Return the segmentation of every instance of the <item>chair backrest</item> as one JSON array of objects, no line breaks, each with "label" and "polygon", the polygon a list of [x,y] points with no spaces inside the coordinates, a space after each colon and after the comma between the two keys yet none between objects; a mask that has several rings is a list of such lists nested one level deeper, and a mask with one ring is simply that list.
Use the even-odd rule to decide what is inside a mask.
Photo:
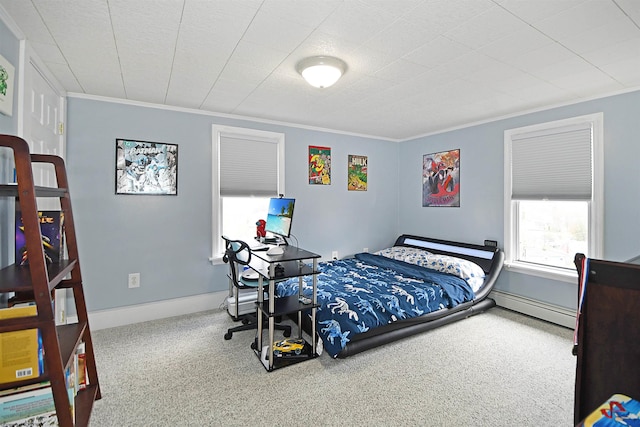
[{"label": "chair backrest", "polygon": [[225,254],[223,258],[224,263],[229,263],[231,276],[235,284],[238,284],[238,265],[248,265],[251,259],[251,250],[246,242],[239,240],[233,240],[226,237],[222,236],[225,242]]}]

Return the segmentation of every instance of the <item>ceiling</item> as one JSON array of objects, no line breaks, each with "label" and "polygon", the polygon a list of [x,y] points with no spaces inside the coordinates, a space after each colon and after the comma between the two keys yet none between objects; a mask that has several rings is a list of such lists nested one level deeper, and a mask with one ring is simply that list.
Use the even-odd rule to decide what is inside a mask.
[{"label": "ceiling", "polygon": [[[16,23],[43,62],[68,92],[146,102],[328,129],[395,140],[403,140],[493,118],[640,88],[640,0],[159,0],[0,0],[0,4]],[[336,85],[322,90],[309,86],[294,69],[298,60],[315,55],[334,55],[348,63],[348,71]]]}]

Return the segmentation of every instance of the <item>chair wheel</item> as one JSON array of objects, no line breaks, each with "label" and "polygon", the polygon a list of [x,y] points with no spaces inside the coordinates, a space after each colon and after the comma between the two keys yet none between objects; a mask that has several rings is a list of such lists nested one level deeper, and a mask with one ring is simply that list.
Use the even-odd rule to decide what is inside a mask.
[{"label": "chair wheel", "polygon": [[257,348],[257,344],[255,340],[253,341],[255,342],[252,342],[250,347],[251,347],[252,350],[256,350]]},{"label": "chair wheel", "polygon": [[241,322],[244,326],[245,325],[249,324],[249,320],[247,318],[243,318]]},{"label": "chair wheel", "polygon": [[291,330],[290,329],[283,331],[284,338],[285,337],[290,337],[291,335]]},{"label": "chair wheel", "polygon": [[230,340],[232,338],[232,334],[231,332],[227,332],[226,334],[225,332],[224,339],[226,340]]}]

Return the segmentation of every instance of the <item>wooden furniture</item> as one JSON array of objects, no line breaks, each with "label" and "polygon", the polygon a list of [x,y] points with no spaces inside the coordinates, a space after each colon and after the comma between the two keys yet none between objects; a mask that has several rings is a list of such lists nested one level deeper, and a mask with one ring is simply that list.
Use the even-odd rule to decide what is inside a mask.
[{"label": "wooden furniture", "polygon": [[586,417],[614,394],[623,394],[636,399],[640,396],[640,342],[638,338],[638,325],[640,321],[640,265],[615,262],[585,258],[584,254],[577,254],[574,261],[578,270],[580,283],[579,314],[577,325],[577,342],[573,352],[577,357],[574,422],[577,423]]},{"label": "wooden furniture", "polygon": [[[318,268],[317,263],[320,255],[292,246],[283,246],[284,250],[282,255],[269,256],[267,252],[261,251],[254,251],[249,266],[259,273],[258,286],[258,328],[256,339],[252,344],[253,349],[267,371],[271,371],[275,369],[317,357],[317,340],[315,328],[315,319],[317,306],[317,297],[316,293]],[[303,312],[310,310],[312,323],[311,338],[311,343],[306,342],[301,354],[275,357],[273,349],[275,324],[276,317],[283,317],[297,314],[298,339],[302,339],[302,320]],[[293,277],[297,277],[299,281],[299,294],[287,297],[275,298],[275,281]],[[312,275],[312,284],[313,288],[311,302],[307,304],[301,302],[303,276]],[[268,317],[268,341],[263,344],[263,315]],[[268,301],[264,301],[264,280],[268,281]],[[311,260],[311,265],[307,264]]]},{"label": "wooden furniture", "polygon": [[[96,366],[84,295],[73,216],[64,161],[59,156],[30,154],[27,142],[15,136],[0,135],[0,147],[7,147],[13,150],[18,185],[0,185],[0,196],[16,198],[21,212],[29,256],[29,266],[11,265],[0,270],[0,293],[15,293],[32,296],[37,308],[37,316],[0,320],[0,332],[6,332],[38,328],[42,337],[44,352],[44,374],[37,378],[1,384],[0,389],[8,389],[46,381],[50,382],[59,424],[63,427],[88,425],[94,400],[101,398]],[[69,258],[58,263],[47,264],[43,251],[36,197],[57,197],[65,217],[64,224],[65,245]],[[65,370],[73,360],[76,349],[82,341],[85,345],[88,386],[76,395],[73,414],[70,405],[65,378]],[[56,326],[52,295],[55,289],[72,289],[78,319],[77,323]],[[35,187],[32,168],[33,163],[54,165],[57,187]]]}]

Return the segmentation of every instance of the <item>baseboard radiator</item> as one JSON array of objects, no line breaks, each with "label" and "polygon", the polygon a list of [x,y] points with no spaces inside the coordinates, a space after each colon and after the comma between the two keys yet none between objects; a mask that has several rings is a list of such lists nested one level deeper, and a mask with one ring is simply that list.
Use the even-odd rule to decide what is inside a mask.
[{"label": "baseboard radiator", "polygon": [[493,298],[499,306],[556,324],[573,329],[575,325],[576,312],[567,308],[505,292],[495,290],[490,293],[489,297]]}]

